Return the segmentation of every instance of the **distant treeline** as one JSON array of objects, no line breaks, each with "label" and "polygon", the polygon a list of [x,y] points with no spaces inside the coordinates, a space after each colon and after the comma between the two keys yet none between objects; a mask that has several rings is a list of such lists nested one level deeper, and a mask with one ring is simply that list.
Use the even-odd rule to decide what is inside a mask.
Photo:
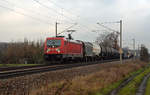
[{"label": "distant treeline", "polygon": [[3,43],[4,44],[0,44],[0,63],[3,64],[24,64],[22,63],[30,64],[28,63],[37,64],[42,63],[44,61],[43,58],[43,47],[44,45],[42,40],[35,42],[31,41],[33,42],[26,40],[23,41],[25,42],[13,42],[5,44]]}]

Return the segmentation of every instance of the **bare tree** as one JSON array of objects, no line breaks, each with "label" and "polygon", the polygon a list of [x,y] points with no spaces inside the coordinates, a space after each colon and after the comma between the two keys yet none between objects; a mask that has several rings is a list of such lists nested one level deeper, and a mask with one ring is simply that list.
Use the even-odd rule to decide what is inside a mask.
[{"label": "bare tree", "polygon": [[104,32],[106,33],[99,34],[97,38],[96,37],[96,42],[100,44],[104,42],[106,38],[106,36],[110,33],[108,32]]},{"label": "bare tree", "polygon": [[114,32],[110,33],[111,32],[106,32],[104,33],[99,35],[96,40],[97,43],[107,47],[112,47],[116,49],[118,49],[119,48],[118,43],[118,37],[119,33],[118,32]]}]

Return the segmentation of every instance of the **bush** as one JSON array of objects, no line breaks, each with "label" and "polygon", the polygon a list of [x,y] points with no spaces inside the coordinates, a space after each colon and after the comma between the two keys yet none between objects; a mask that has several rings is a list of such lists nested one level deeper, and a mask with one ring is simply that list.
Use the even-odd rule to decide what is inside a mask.
[{"label": "bush", "polygon": [[143,44],[141,47],[140,56],[140,60],[143,61],[148,62],[149,60],[149,55],[148,50]]},{"label": "bush", "polygon": [[31,64],[35,63],[37,64],[43,62],[43,46],[42,42],[28,42],[27,40],[21,43],[17,42],[18,43],[13,43],[9,44],[3,55],[5,60],[4,60],[5,62],[4,63],[14,64],[18,63],[16,64],[21,63],[19,64],[28,63],[33,63]]},{"label": "bush", "polygon": [[4,56],[4,52],[5,48],[4,50],[0,50],[0,64],[3,64],[5,59]]},{"label": "bush", "polygon": [[2,62],[2,52],[0,50],[0,65]]}]

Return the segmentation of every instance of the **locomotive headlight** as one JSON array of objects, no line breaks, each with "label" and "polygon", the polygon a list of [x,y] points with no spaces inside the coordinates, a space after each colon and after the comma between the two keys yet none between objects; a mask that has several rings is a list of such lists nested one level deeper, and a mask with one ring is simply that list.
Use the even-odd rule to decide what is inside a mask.
[{"label": "locomotive headlight", "polygon": [[58,52],[60,52],[60,49],[58,48],[55,50]]},{"label": "locomotive headlight", "polygon": [[47,49],[47,52],[50,52],[51,50],[52,49]]}]

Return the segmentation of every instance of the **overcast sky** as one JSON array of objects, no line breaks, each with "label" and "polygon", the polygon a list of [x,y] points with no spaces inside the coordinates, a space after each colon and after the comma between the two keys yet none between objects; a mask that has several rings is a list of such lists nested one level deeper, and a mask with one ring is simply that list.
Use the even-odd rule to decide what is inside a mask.
[{"label": "overcast sky", "polygon": [[[30,39],[28,40],[35,41],[41,39],[45,39],[46,37],[50,37],[55,35],[55,23],[56,21],[60,23],[58,26],[58,32],[61,32],[71,26],[73,25],[75,26],[71,28],[76,30],[75,34],[74,32],[72,36],[76,39],[87,41],[94,41],[98,35],[99,34],[103,33],[106,29],[96,24],[97,22],[101,23],[106,22],[112,22],[116,21],[123,20],[123,42],[124,46],[132,47],[133,42],[132,39],[135,38],[136,40],[136,45],[141,44],[145,44],[149,49],[150,47],[150,11],[150,0],[0,0],[0,42],[21,41],[25,38]],[[103,24],[117,31],[119,31],[119,24]],[[90,32],[94,30],[100,30],[96,33],[92,32]],[[61,35],[66,35],[66,33],[65,33]],[[77,25],[74,25],[75,24],[73,23],[77,23]]]}]

